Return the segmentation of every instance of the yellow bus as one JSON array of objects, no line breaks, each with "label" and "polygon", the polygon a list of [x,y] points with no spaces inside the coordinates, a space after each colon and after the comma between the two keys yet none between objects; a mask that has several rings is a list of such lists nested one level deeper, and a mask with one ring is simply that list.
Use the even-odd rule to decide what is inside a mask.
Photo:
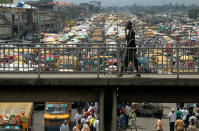
[{"label": "yellow bus", "polygon": [[70,120],[71,107],[71,103],[69,102],[46,102],[45,105],[44,122],[45,131],[51,130],[55,130],[59,129],[60,125],[66,120]]}]

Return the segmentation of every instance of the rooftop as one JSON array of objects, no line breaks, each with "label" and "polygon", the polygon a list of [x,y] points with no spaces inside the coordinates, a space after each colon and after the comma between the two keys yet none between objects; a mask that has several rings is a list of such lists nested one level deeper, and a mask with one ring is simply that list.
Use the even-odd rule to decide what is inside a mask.
[{"label": "rooftop", "polygon": [[49,4],[62,5],[71,5],[69,6],[73,5],[73,2],[67,2],[59,1],[61,2],[57,2],[49,3]]},{"label": "rooftop", "polygon": [[36,8],[32,6],[31,8],[31,6],[27,4],[23,4],[23,7],[17,7],[17,4],[0,4],[0,7],[4,7],[17,8],[23,8],[27,9]]}]

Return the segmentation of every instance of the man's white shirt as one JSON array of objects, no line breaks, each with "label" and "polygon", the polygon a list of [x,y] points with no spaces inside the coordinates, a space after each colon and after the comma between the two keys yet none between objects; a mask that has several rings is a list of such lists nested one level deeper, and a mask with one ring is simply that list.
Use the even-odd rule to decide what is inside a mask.
[{"label": "man's white shirt", "polygon": [[60,128],[60,131],[70,131],[69,126],[68,124],[64,125],[66,124],[62,124]]},{"label": "man's white shirt", "polygon": [[95,120],[94,123],[94,125],[93,125],[96,129],[96,131],[99,131],[99,120]]},{"label": "man's white shirt", "polygon": [[171,122],[175,122],[176,118],[174,117],[176,117],[174,112],[174,114],[170,112],[168,116],[170,121]]}]

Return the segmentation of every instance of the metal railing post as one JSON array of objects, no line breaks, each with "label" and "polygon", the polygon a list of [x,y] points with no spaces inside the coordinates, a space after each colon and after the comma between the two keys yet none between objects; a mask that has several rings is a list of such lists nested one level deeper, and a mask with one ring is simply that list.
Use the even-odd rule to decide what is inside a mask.
[{"label": "metal railing post", "polygon": [[147,72],[149,75],[150,71],[150,67],[149,63],[150,61],[149,54],[150,50],[149,52],[150,49],[148,47],[147,51],[148,57],[147,55],[148,59],[147,57],[148,61],[147,59],[148,64],[147,62],[147,69],[148,67]]},{"label": "metal railing post", "polygon": [[119,52],[120,48],[118,42],[117,45],[117,52],[116,56],[117,60],[117,73],[118,75],[120,73],[119,68],[120,70],[119,65],[120,67],[119,58]]},{"label": "metal railing post", "polygon": [[100,50],[98,46],[97,57],[97,78],[99,78],[100,66]]},{"label": "metal railing post", "polygon": [[172,50],[171,53],[172,51],[170,61],[171,69],[171,73],[173,73],[173,59],[174,55],[173,57],[174,53],[173,49],[170,50]]},{"label": "metal railing post", "polygon": [[176,59],[177,65],[177,79],[179,79],[179,47],[177,47],[177,61]]},{"label": "metal railing post", "polygon": [[[7,57],[5,56],[5,44],[4,44],[4,48],[3,48],[3,67],[5,72],[5,58]],[[13,57],[13,60],[16,59]],[[14,55],[13,55],[14,56]],[[14,67],[14,66],[13,67]]]},{"label": "metal railing post", "polygon": [[[196,66],[197,69],[198,74],[199,72],[199,58],[196,59],[197,64],[197,68]],[[199,52],[198,48],[196,51],[197,52]]]},{"label": "metal railing post", "polygon": [[40,68],[41,62],[41,46],[39,47],[38,56],[38,79],[40,79],[40,74],[41,66]]},{"label": "metal railing post", "polygon": [[164,64],[163,58],[164,54],[163,55],[164,52],[163,47],[162,45],[162,62],[161,60],[162,64],[162,74],[164,74],[164,68],[163,64]]}]

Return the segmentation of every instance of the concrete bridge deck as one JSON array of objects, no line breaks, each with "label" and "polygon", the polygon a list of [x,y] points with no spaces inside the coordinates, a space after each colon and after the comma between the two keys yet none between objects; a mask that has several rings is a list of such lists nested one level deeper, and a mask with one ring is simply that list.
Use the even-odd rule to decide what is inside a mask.
[{"label": "concrete bridge deck", "polygon": [[79,74],[69,73],[41,73],[39,79],[37,73],[0,73],[0,85],[10,86],[13,85],[41,85],[46,86],[44,85],[61,86],[148,86],[152,85],[157,86],[198,86],[199,84],[199,75],[180,75],[178,80],[176,75],[172,75],[152,74],[141,74],[141,77],[138,77],[134,74],[127,74],[120,76],[116,74],[100,74],[98,78],[96,74],[87,74],[83,73]]}]

